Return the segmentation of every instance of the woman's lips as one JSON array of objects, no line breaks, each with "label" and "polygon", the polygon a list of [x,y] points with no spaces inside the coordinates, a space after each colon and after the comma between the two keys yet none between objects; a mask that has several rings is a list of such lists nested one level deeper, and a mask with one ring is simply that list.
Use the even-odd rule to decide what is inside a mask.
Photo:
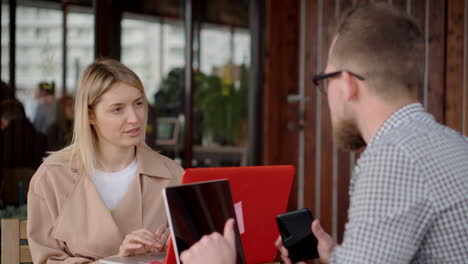
[{"label": "woman's lips", "polygon": [[140,135],[140,133],[141,129],[139,128],[136,128],[129,130],[125,132],[128,135],[132,137],[135,137]]}]

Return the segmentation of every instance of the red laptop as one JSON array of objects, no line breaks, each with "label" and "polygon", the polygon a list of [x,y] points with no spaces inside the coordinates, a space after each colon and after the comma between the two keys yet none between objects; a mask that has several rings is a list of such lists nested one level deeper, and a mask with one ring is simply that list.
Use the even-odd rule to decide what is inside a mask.
[{"label": "red laptop", "polygon": [[[276,215],[284,213],[286,211],[295,171],[294,166],[255,166],[251,167],[198,168],[191,169],[187,169],[183,175],[182,184],[223,179],[229,180],[237,218],[237,222],[240,232],[246,260],[247,264],[262,263],[269,262],[274,260],[276,255],[276,249],[274,243],[279,234],[275,220]],[[173,253],[169,251],[168,258],[170,259]]]}]

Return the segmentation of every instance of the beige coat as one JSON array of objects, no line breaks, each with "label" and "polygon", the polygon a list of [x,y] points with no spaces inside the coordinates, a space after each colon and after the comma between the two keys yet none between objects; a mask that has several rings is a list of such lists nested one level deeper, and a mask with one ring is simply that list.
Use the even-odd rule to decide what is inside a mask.
[{"label": "beige coat", "polygon": [[128,191],[112,213],[108,210],[96,189],[94,184],[88,175],[66,167],[63,163],[47,160],[42,164],[31,180],[28,196],[28,239],[34,263],[86,263],[117,254],[125,235],[142,227],[154,232],[158,227],[167,223],[162,193],[162,189],[169,185],[179,184],[184,169],[168,158],[151,151],[140,148],[137,152],[138,175],[129,187]]}]

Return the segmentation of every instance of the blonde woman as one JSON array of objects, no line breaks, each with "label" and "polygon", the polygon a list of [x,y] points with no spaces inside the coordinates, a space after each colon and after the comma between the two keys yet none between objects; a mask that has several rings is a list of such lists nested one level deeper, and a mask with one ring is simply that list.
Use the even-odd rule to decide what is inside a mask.
[{"label": "blonde woman", "polygon": [[169,233],[166,226],[166,218],[161,191],[165,186],[179,184],[183,169],[173,161],[153,151],[145,145],[144,141],[148,107],[143,86],[138,76],[125,66],[114,60],[100,60],[89,66],[81,77],[76,94],[74,131],[71,145],[47,157],[31,180],[28,196],[28,239],[34,263],[90,263],[106,257],[117,255],[122,256],[143,254],[150,251],[164,251]]}]

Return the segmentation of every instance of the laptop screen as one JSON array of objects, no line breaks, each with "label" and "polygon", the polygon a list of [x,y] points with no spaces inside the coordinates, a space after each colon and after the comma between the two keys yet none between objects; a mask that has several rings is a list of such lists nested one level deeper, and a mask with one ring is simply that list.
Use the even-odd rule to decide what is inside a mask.
[{"label": "laptop screen", "polygon": [[250,167],[196,168],[186,169],[182,180],[182,184],[223,179],[228,179],[230,186],[235,209],[246,261],[250,264],[271,262],[275,260],[277,249],[274,244],[279,234],[276,221],[276,216],[286,212],[289,197],[294,177],[295,170],[293,166],[253,166]]},{"label": "laptop screen", "polygon": [[[180,262],[180,254],[202,238],[204,235],[216,232],[223,233],[225,222],[230,218],[235,218],[235,214],[231,192],[228,180],[213,181],[168,187],[164,191],[164,196],[168,213],[168,217],[175,248],[176,257],[179,264]],[[245,259],[238,228],[235,224],[237,256],[237,263],[245,263]]]}]

